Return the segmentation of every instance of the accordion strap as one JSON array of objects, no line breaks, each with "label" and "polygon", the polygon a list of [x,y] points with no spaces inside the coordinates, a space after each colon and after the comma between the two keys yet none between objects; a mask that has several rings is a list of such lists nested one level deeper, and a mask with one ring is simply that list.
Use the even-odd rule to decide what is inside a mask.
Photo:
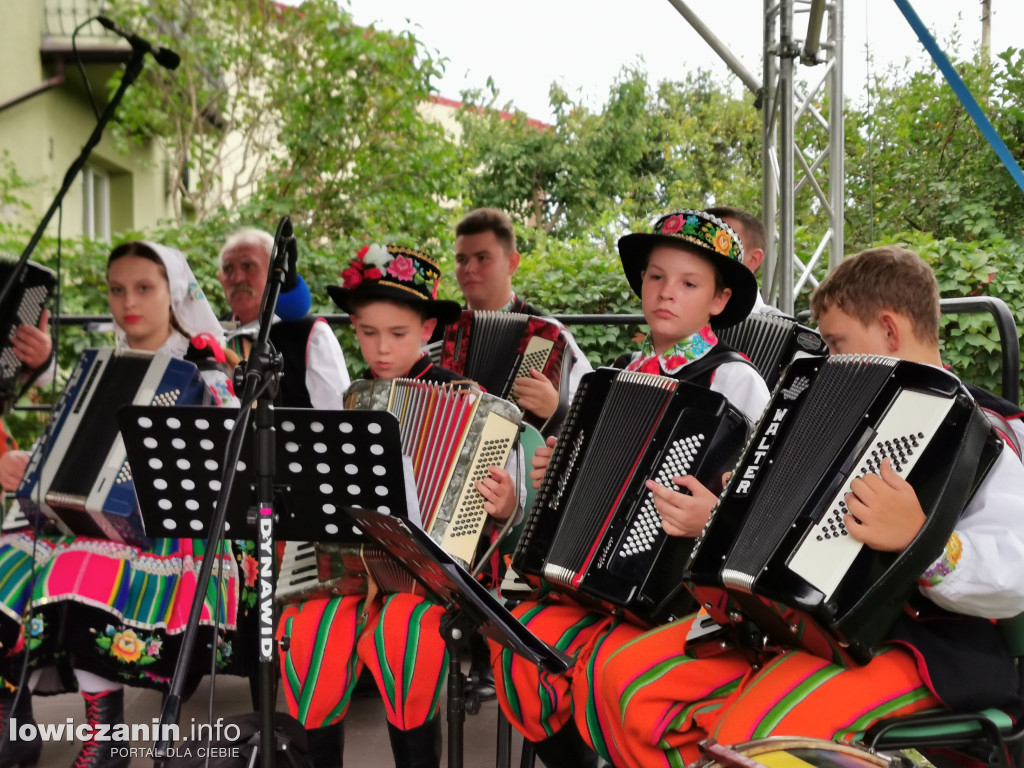
[{"label": "accordion strap", "polygon": [[364,599],[364,607],[361,618],[364,622],[368,619],[370,609],[379,590],[379,588],[374,577],[372,568],[366,557],[366,544],[360,545],[359,554],[361,560],[364,567],[367,578],[367,593]]},{"label": "accordion strap", "polygon": [[754,367],[748,359],[738,352],[730,348],[718,350],[715,349],[697,360],[682,367],[675,377],[680,380],[697,383],[702,376],[708,374],[721,365],[732,362],[740,362]]}]

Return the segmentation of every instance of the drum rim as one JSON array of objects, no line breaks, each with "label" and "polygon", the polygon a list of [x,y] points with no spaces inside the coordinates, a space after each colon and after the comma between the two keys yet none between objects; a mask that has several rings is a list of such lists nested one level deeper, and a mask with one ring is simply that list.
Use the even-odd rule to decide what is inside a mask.
[{"label": "drum rim", "polygon": [[[734,745],[722,745],[747,758],[756,758],[757,755],[794,749],[821,749],[863,759],[867,763],[879,766],[889,766],[892,760],[865,747],[821,738],[794,736],[772,736],[739,743]],[[695,764],[705,768],[724,764],[712,755],[705,755]]]}]

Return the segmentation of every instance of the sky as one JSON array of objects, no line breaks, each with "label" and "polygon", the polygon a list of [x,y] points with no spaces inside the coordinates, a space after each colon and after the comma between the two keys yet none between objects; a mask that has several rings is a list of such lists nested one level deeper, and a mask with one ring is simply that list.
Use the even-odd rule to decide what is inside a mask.
[{"label": "sky", "polygon": [[[611,84],[623,66],[639,65],[648,72],[650,82],[684,77],[687,71],[704,68],[742,88],[723,62],[667,0],[505,0],[340,0],[348,6],[356,23],[395,30],[408,29],[431,50],[448,59],[444,77],[437,85],[441,96],[458,100],[464,88],[484,88],[490,76],[500,91],[499,105],[509,101],[541,121],[552,119],[547,93],[554,80],[595,109],[605,102]],[[866,70],[865,47],[868,43],[873,55],[872,72],[890,63],[925,62],[927,57],[893,0],[846,0],[845,7],[844,87],[848,99],[863,101]],[[757,0],[686,0],[686,4],[723,40],[749,71],[761,80],[763,2]],[[967,51],[977,45],[981,31],[979,0],[912,0],[915,10],[943,46],[957,25]],[[992,49],[997,52],[1012,47],[1024,48],[1024,2],[1020,0],[992,0]],[[807,16],[797,13],[794,24],[797,38],[806,34]],[[821,68],[799,68],[798,77],[815,82]]]}]

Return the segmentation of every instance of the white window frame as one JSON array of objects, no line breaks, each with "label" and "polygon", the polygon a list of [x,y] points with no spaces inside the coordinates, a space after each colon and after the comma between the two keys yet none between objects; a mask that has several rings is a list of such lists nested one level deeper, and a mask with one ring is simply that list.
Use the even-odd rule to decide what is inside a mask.
[{"label": "white window frame", "polygon": [[110,176],[104,169],[88,165],[82,169],[83,193],[83,235],[91,239],[109,243],[111,234],[110,215]]}]

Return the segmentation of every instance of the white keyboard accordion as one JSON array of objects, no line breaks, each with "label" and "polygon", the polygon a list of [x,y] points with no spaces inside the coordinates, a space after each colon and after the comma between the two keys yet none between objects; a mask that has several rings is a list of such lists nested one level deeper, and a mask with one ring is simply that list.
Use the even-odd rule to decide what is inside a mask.
[{"label": "white keyboard accordion", "polygon": [[[908,601],[918,576],[939,556],[962,511],[1001,448],[987,418],[955,376],[935,367],[880,356],[840,355],[826,359],[808,358],[794,361],[781,380],[693,552],[686,574],[696,597],[720,624],[754,624],[770,646],[802,647],[821,656],[860,663],[869,658]],[[902,553],[878,552],[855,541],[844,527],[845,496],[855,478],[880,471],[881,462],[888,457],[894,470],[912,485],[926,515],[925,527]]]},{"label": "white keyboard accordion", "polygon": [[[472,563],[487,520],[483,496],[476,490],[475,483],[489,475],[488,466],[504,467],[512,451],[517,449],[521,413],[515,405],[473,387],[444,385],[404,379],[356,381],[346,393],[346,408],[387,410],[395,415],[400,425],[403,453],[412,460],[414,481],[424,530],[451,555],[467,566]],[[287,542],[276,595],[280,602],[295,602],[326,594],[365,594],[368,574],[383,591],[407,591],[413,581],[389,555],[373,545]]]}]

